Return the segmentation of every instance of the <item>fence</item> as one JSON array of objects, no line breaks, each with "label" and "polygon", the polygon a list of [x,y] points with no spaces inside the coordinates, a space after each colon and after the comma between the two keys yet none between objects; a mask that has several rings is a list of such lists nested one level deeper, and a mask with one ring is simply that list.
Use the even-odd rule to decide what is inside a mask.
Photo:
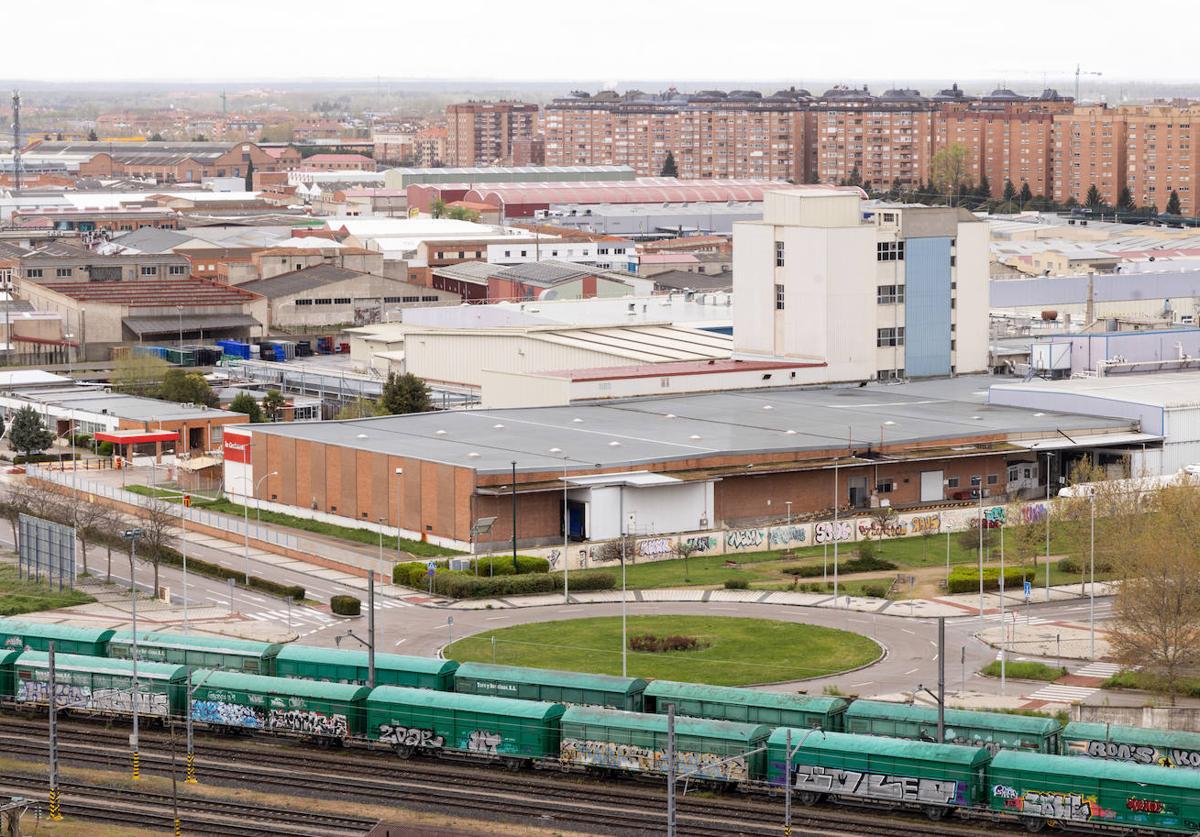
[{"label": "fence", "polygon": [[57,578],[59,591],[64,590],[64,582],[67,587],[73,588],[76,576],[76,532],[74,528],[22,513],[19,517],[18,575],[41,582],[43,576],[52,588]]}]

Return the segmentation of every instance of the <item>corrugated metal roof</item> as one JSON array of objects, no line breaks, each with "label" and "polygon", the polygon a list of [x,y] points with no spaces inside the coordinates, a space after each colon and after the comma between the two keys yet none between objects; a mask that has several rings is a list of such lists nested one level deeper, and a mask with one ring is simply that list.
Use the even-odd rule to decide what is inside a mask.
[{"label": "corrugated metal roof", "polygon": [[114,634],[113,629],[103,628],[78,627],[54,623],[45,623],[6,619],[0,619],[0,635],[28,635],[57,640],[66,640],[84,642],[107,642]]},{"label": "corrugated metal roof", "polygon": [[[290,644],[285,646],[276,656],[276,661],[316,663],[320,664],[364,667],[368,665],[368,653],[364,650],[344,650]],[[452,672],[459,667],[457,662],[438,658],[381,653],[375,655],[375,664],[377,669],[401,670],[427,674],[444,674]]]},{"label": "corrugated metal roof", "polygon": [[431,690],[388,686],[380,686],[370,692],[367,702],[369,708],[385,708],[390,704],[465,711],[519,718],[539,720],[548,720],[561,716],[563,708],[561,704],[505,698],[454,693]]},{"label": "corrugated metal roof", "polygon": [[1142,745],[1200,751],[1200,733],[1098,723],[1072,722],[1065,727],[1063,735],[1065,739],[1082,739],[1113,742],[1121,744]]},{"label": "corrugated metal roof", "polygon": [[366,697],[371,691],[369,687],[349,684],[339,684],[300,679],[274,677],[208,669],[196,669],[192,676],[193,684],[200,683],[207,689],[232,689],[250,692],[336,701],[350,703]]},{"label": "corrugated metal roof", "polygon": [[[604,726],[620,729],[628,729],[665,734],[667,730],[667,716],[605,709],[595,707],[571,706],[564,712],[562,720],[564,732],[568,724]],[[764,725],[747,724],[725,721],[675,717],[675,735],[734,740],[748,745],[766,738],[770,732],[770,728]]]},{"label": "corrugated metal roof", "polygon": [[271,299],[298,293],[353,279],[368,277],[369,274],[332,265],[322,264],[240,284],[238,287]]},{"label": "corrugated metal roof", "polygon": [[[92,656],[55,653],[55,672],[71,671],[98,674],[111,674],[133,677],[133,661]],[[138,660],[137,671],[139,679],[146,680],[175,681],[186,679],[188,666]],[[49,665],[49,656],[46,652],[26,651],[16,660],[16,665],[45,670]]]},{"label": "corrugated metal roof", "polygon": [[[817,751],[894,757],[974,767],[987,763],[991,756],[986,748],[924,742],[873,736],[820,731],[810,734],[808,729],[793,729],[791,733],[793,748],[802,741],[801,751]],[[769,745],[783,748],[787,739],[788,728],[781,727],[774,730],[769,739]]]},{"label": "corrugated metal roof", "polygon": [[1075,758],[1047,755],[1010,750],[1002,750],[992,758],[992,769],[1021,771],[1028,775],[1040,773],[1049,778],[1062,776],[1068,770],[1073,777],[1088,779],[1111,779],[1139,784],[1149,788],[1176,788],[1200,794],[1200,770],[1186,769],[1168,769],[1157,766],[1139,765],[1118,761],[1087,758]]},{"label": "corrugated metal roof", "polygon": [[[945,709],[945,724],[977,727],[1042,736],[1052,734],[1061,727],[1057,720],[1049,718],[953,709]],[[860,700],[850,705],[846,713],[847,721],[854,718],[881,719],[937,724],[938,711],[933,707]]]},{"label": "corrugated metal roof", "polygon": [[647,681],[641,678],[632,678],[558,670],[473,663],[462,663],[456,673],[456,678],[469,678],[522,683],[534,683],[551,686],[599,690],[629,694],[636,694],[645,688]]},{"label": "corrugated metal roof", "polygon": [[649,683],[644,693],[646,697],[669,698],[687,698],[705,700],[722,703],[826,713],[843,711],[849,702],[842,698],[825,696],[808,696],[741,688],[661,680],[654,680]]},{"label": "corrugated metal roof", "polygon": [[[272,656],[283,646],[279,644],[225,637],[205,636],[196,634],[184,635],[155,632],[139,633],[137,639],[139,647],[148,646],[186,650],[190,649],[230,655],[259,656]],[[114,632],[111,638],[112,643],[131,644],[133,635],[131,631]]]},{"label": "corrugated metal roof", "polygon": [[[254,328],[262,326],[256,318],[248,314],[210,314],[202,315],[190,314],[184,318],[183,323],[188,331],[203,330],[211,330],[244,327]],[[169,334],[176,334],[180,329],[179,317],[169,316],[161,317],[125,317],[122,322],[137,336]]]}]

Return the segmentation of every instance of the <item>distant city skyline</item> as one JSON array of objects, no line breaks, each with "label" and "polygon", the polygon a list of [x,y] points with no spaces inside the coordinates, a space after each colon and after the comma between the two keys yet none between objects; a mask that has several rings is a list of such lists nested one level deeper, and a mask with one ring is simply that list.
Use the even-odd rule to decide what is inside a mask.
[{"label": "distant city skyline", "polygon": [[600,14],[590,6],[502,5],[466,0],[449,7],[365,0],[348,13],[317,1],[167,3],[133,0],[98,19],[96,3],[60,0],[52,18],[32,5],[11,8],[5,74],[20,79],[52,81],[291,81],[370,78],[530,82],[575,79],[597,86],[625,87],[624,79],[742,80],[746,82],[892,79],[897,86],[910,86],[915,79],[993,80],[1027,88],[1043,83],[1070,90],[1077,61],[1103,77],[1087,76],[1086,83],[1195,81],[1196,71],[1185,45],[1173,46],[1162,38],[1163,22],[1173,19],[1186,28],[1180,5],[1164,0],[1146,0],[1135,8],[1107,0],[1014,0],[988,14],[963,0],[932,0],[907,6],[870,0],[846,6],[754,1],[733,4],[704,0],[683,5],[611,0]]}]

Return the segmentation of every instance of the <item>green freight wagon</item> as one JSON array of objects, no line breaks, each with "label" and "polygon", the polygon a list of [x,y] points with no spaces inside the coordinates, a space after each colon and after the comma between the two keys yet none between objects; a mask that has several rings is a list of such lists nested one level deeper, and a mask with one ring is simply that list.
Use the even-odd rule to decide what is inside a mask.
[{"label": "green freight wagon", "polygon": [[[887,804],[922,808],[931,819],[940,819],[954,807],[985,804],[987,799],[986,767],[991,757],[986,748],[908,741],[814,730],[781,728],[773,732],[768,743],[768,781],[779,786],[789,779],[802,804],[813,805],[827,796],[858,802],[876,801]],[[786,755],[789,730],[793,752],[790,762]]]},{"label": "green freight wagon", "polygon": [[1003,750],[993,758],[988,774],[991,809],[1020,817],[1029,831],[1041,830],[1051,819],[1061,826],[1085,824],[1108,827],[1114,829],[1133,828],[1167,832],[1195,833],[1200,830],[1200,771],[1172,769],[1096,759],[1076,758]]},{"label": "green freight wagon", "polygon": [[211,670],[195,670],[192,675],[194,692],[190,707],[193,720],[220,726],[294,734],[311,737],[343,739],[363,734],[363,704],[371,689],[364,686],[338,684]]},{"label": "green freight wagon", "polygon": [[564,709],[560,704],[386,686],[373,689],[366,701],[367,738],[393,746],[399,754],[406,757],[417,751],[432,753],[444,751],[517,760],[552,758],[558,753],[559,721]]},{"label": "green freight wagon", "polygon": [[0,650],[26,650],[49,651],[49,641],[54,641],[56,652],[67,654],[79,654],[104,657],[108,654],[107,649],[110,638],[115,634],[114,630],[105,628],[83,627],[27,621],[4,618],[0,620]]},{"label": "green freight wagon", "polygon": [[0,701],[8,701],[14,699],[14,663],[21,652],[16,650],[6,651],[0,650]]},{"label": "green freight wagon", "polygon": [[[984,746],[994,752],[1001,749],[1019,749],[1057,755],[1060,751],[1061,724],[1052,718],[946,709],[944,742],[972,746]],[[846,733],[872,735],[937,742],[937,707],[858,700],[852,703],[844,714],[844,729]]]},{"label": "green freight wagon", "polygon": [[[278,644],[214,636],[188,635],[164,632],[139,633],[137,639],[138,659],[179,664],[194,668],[215,668],[252,674],[272,675],[274,671],[274,658],[283,646]],[[133,636],[131,631],[120,631],[113,634],[108,644],[108,656],[115,658],[128,659],[132,657]]]},{"label": "green freight wagon", "polygon": [[1064,754],[1158,766],[1200,769],[1200,734],[1098,723],[1074,722],[1067,725],[1063,732]]},{"label": "green freight wagon", "polygon": [[642,711],[642,694],[647,684],[644,679],[533,668],[473,663],[462,663],[454,676],[454,692],[576,705],[589,705],[636,712]]},{"label": "green freight wagon", "polygon": [[[369,678],[368,653],[360,650],[340,650],[300,645],[288,645],[283,647],[275,657],[275,676],[299,678],[329,682],[367,684]],[[459,664],[454,661],[430,657],[410,656],[384,653],[375,655],[375,684],[447,691],[453,691],[453,676]]]},{"label": "green freight wagon", "polygon": [[[562,735],[559,758],[563,764],[612,770],[659,773],[666,771],[667,735],[667,716],[637,713],[591,707],[568,707],[562,717]],[[771,731],[767,726],[683,717],[676,717],[675,724],[677,775],[681,778],[739,783],[759,779],[765,768],[765,755],[762,750]]]},{"label": "green freight wagon", "polygon": [[667,714],[667,704],[674,704],[677,715],[767,725],[773,728],[781,726],[821,728],[830,731],[841,731],[842,716],[850,703],[845,699],[825,696],[814,697],[741,688],[661,680],[652,680],[643,692],[643,710],[649,713]]},{"label": "green freight wagon", "polygon": [[[66,711],[80,711],[122,715],[133,714],[133,661],[55,653],[55,694],[58,707]],[[138,699],[137,706],[140,715],[164,718],[181,715],[185,701],[187,668],[183,666],[139,661],[137,668]],[[37,651],[25,651],[14,661],[15,698],[18,703],[47,704],[49,696],[49,654]]]}]

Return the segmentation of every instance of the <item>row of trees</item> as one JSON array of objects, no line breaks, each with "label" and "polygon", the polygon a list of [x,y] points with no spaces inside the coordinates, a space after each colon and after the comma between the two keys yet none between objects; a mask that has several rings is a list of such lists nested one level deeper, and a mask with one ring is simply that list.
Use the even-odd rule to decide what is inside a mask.
[{"label": "row of trees", "polygon": [[398,374],[393,372],[388,375],[379,400],[359,398],[343,407],[335,417],[340,420],[375,416],[407,414],[425,412],[433,410],[432,398],[429,389],[422,379],[410,373]]}]

